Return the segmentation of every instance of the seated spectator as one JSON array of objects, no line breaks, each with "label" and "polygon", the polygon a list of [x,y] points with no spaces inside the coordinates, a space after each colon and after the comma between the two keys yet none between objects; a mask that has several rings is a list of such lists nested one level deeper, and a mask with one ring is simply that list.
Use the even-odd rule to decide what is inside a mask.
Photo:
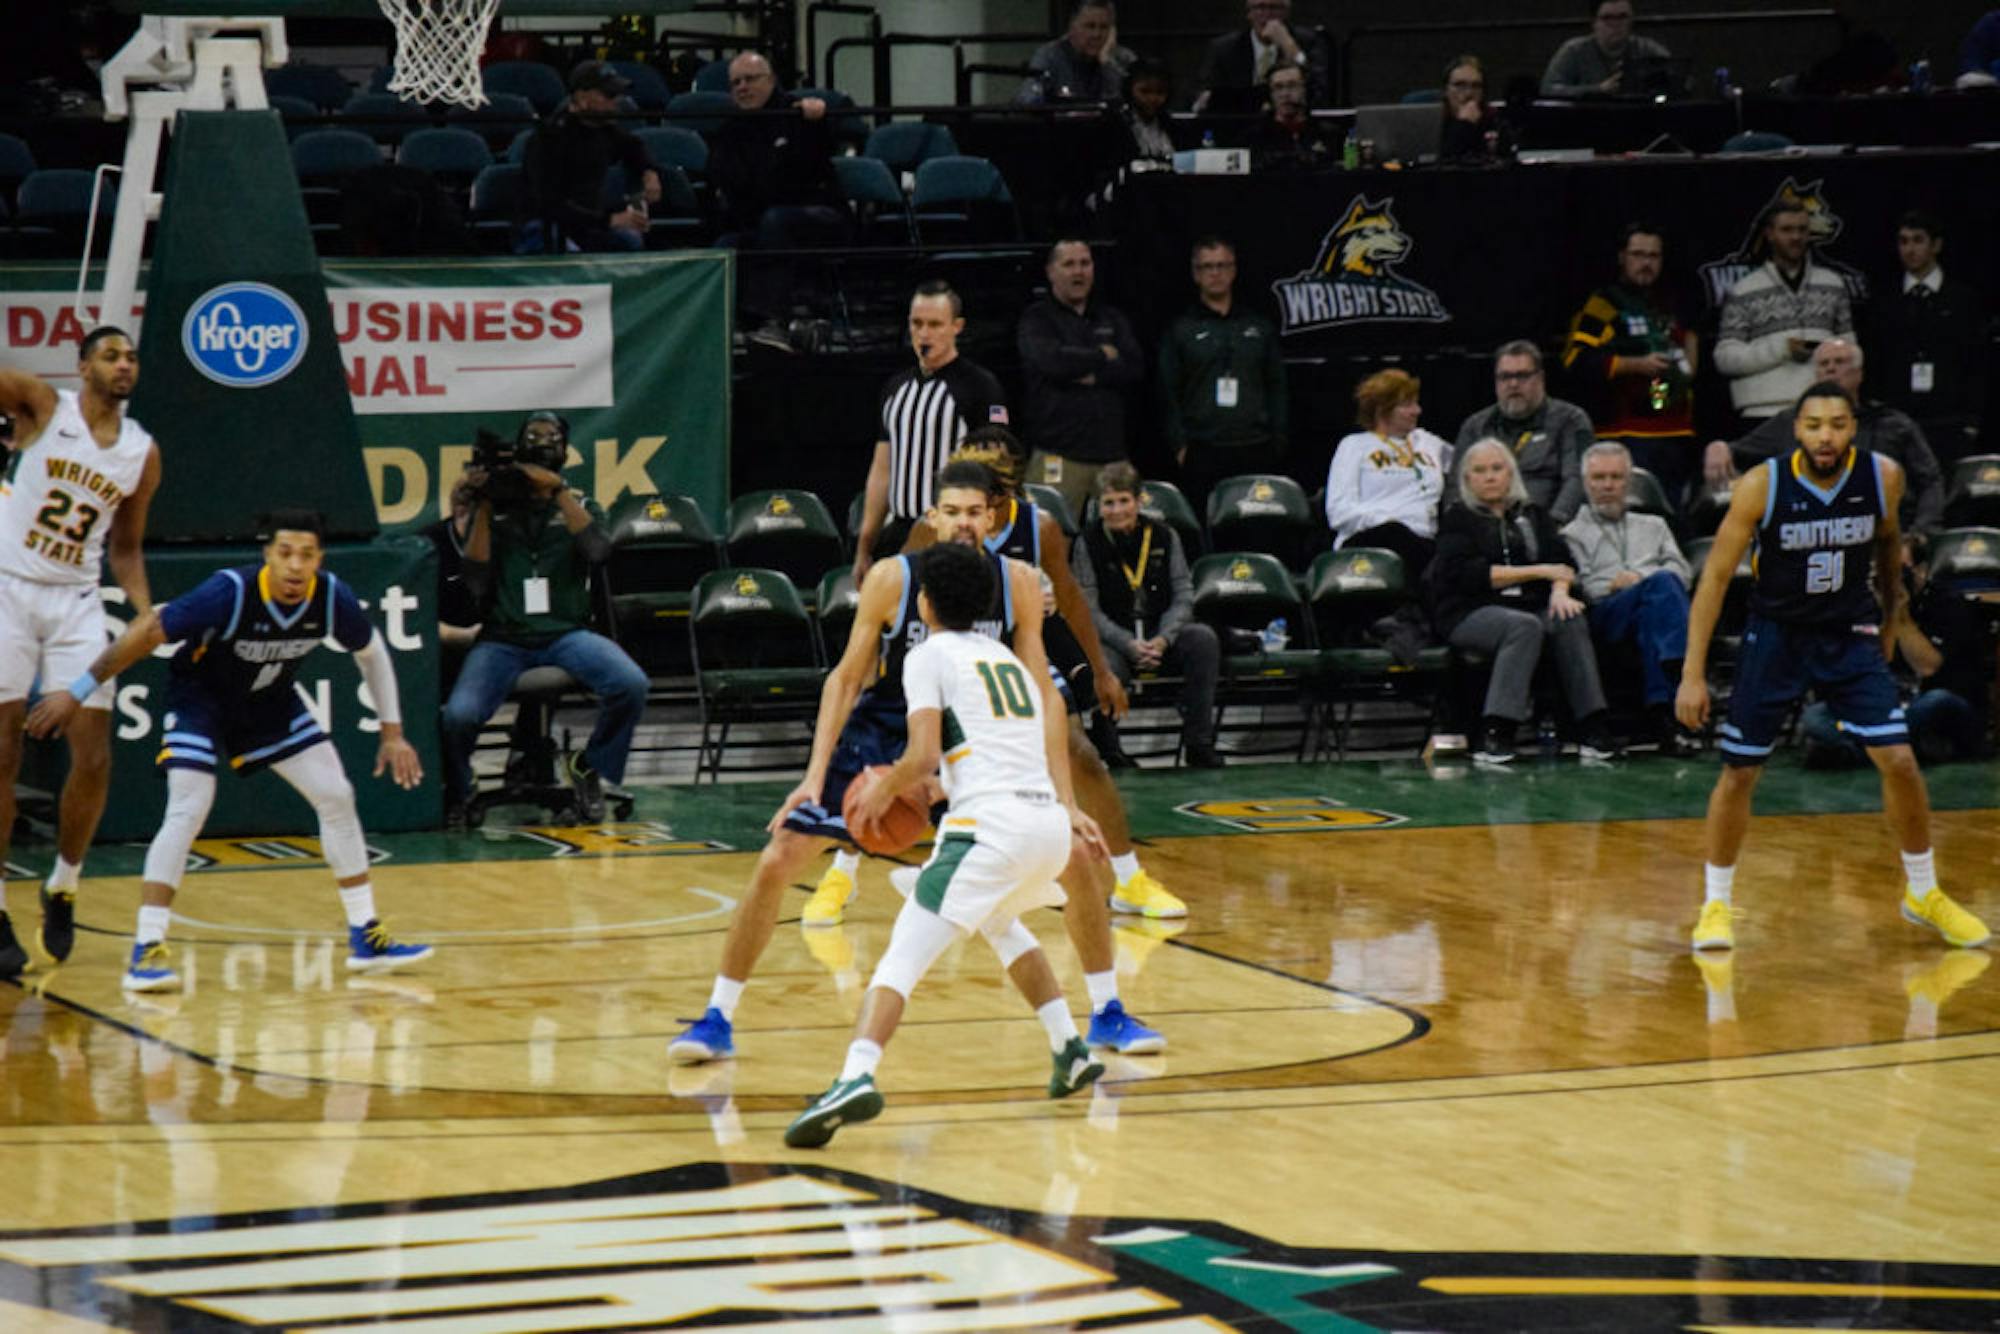
[{"label": "seated spectator", "polygon": [[1337,159],[1338,145],[1323,126],[1312,118],[1307,107],[1305,71],[1296,67],[1282,67],[1273,71],[1269,81],[1269,106],[1250,131],[1246,146],[1252,151],[1254,167],[1260,171],[1318,166]]},{"label": "seated spectator", "polygon": [[1976,21],[1961,45],[1956,86],[1961,89],[2000,85],[2000,8],[1989,11]]},{"label": "seated spectator", "polygon": [[1942,220],[1927,212],[1911,211],[1900,218],[1896,240],[1901,275],[1899,296],[1880,292],[1875,301],[1870,345],[1876,357],[1876,386],[1890,404],[1911,414],[1945,467],[1978,450],[1979,423],[1986,401],[1987,314],[1981,294],[1961,278],[1946,275],[1940,262],[1945,243]]},{"label": "seated spectator", "polygon": [[1464,163],[1506,160],[1515,149],[1512,130],[1486,99],[1483,64],[1476,55],[1466,54],[1455,57],[1446,68],[1442,103],[1444,124],[1439,151],[1440,160]]},{"label": "seated spectator", "polygon": [[1493,437],[1506,443],[1516,456],[1516,467],[1533,503],[1560,524],[1568,521],[1582,504],[1581,455],[1595,437],[1590,417],[1576,405],[1549,395],[1541,350],[1529,340],[1512,340],[1496,351],[1494,371],[1496,403],[1467,417],[1460,425],[1455,442],[1460,452],[1476,440]]},{"label": "seated spectator", "polygon": [[1115,45],[1116,14],[1112,0],[1072,0],[1066,34],[1040,47],[1029,60],[1030,73],[1013,99],[1021,106],[1069,102],[1119,102],[1124,92],[1124,69],[1133,56]]},{"label": "seated spectator", "polygon": [[[1159,670],[1185,678],[1181,706],[1186,763],[1193,768],[1222,768],[1224,763],[1214,746],[1214,703],[1221,645],[1212,627],[1192,619],[1193,597],[1188,563],[1179,537],[1172,526],[1140,513],[1141,482],[1130,463],[1107,464],[1097,475],[1098,521],[1085,527],[1072,551],[1073,569],[1090,607],[1107,663],[1128,687],[1138,670]],[[1114,722],[1100,709],[1093,724],[1093,741],[1109,765],[1125,760]]]},{"label": "seated spectator", "polygon": [[[1896,650],[1906,671],[1899,671],[1906,723],[1919,762],[1928,765],[1958,760],[1987,758],[1992,754],[1990,697],[1994,671],[1994,635],[1991,621],[1983,611],[1956,593],[1928,583],[1920,566],[1913,573],[1916,590],[1910,602],[1911,616],[1896,627]],[[1866,747],[1839,723],[1825,704],[1817,701],[1807,706],[1800,720],[1808,768],[1858,768],[1870,765]]]},{"label": "seated spectator", "polygon": [[1606,728],[1607,713],[1584,605],[1571,594],[1577,572],[1567,561],[1569,550],[1545,511],[1530,501],[1511,450],[1491,437],[1474,442],[1459,460],[1459,504],[1447,508],[1440,520],[1437,553],[1430,577],[1437,627],[1453,647],[1491,655],[1492,667],[1474,760],[1500,765],[1512,761],[1514,728],[1532,716],[1531,686],[1545,642],[1555,656],[1564,694],[1579,731],[1579,755],[1586,760],[1613,759],[1618,751]]},{"label": "seated spectator", "polygon": [[1133,141],[1132,153],[1133,159],[1150,162],[1170,163],[1175,150],[1164,112],[1172,97],[1171,75],[1166,65],[1144,59],[1133,62],[1126,75],[1126,99],[1123,115]]},{"label": "seated spectator", "polygon": [[1714,353],[1715,368],[1729,378],[1732,401],[1741,417],[1762,419],[1777,415],[1789,420],[1794,402],[1816,380],[1809,364],[1813,349],[1824,339],[1854,333],[1854,324],[1845,282],[1839,274],[1812,262],[1809,214],[1797,200],[1778,200],[1765,213],[1758,244],[1766,259],[1737,282],[1723,298]]},{"label": "seated spectator", "polygon": [[1599,401],[1590,407],[1601,437],[1621,440],[1637,463],[1657,476],[1675,508],[1685,504],[1689,487],[1701,467],[1694,431],[1692,382],[1699,351],[1698,337],[1684,326],[1661,280],[1665,242],[1658,228],[1636,222],[1625,226],[1617,258],[1618,280],[1594,292],[1571,320],[1562,363],[1580,385],[1597,385]]},{"label": "seated spectator", "polygon": [[[661,198],[661,180],[642,143],[612,119],[629,82],[603,61],[585,61],[570,71],[568,99],[534,130],[525,146],[521,184],[523,216],[515,247],[517,254],[552,254],[580,251],[634,251],[643,248],[648,218],[645,205]],[[613,165],[623,165],[627,181],[641,182],[637,196],[614,208],[606,204],[606,176]]]},{"label": "seated spectator", "polygon": [[1633,33],[1635,13],[1631,0],[1593,0],[1588,6],[1592,21],[1591,33],[1564,41],[1550,60],[1542,76],[1541,91],[1545,96],[1569,98],[1645,91],[1628,80],[1628,73],[1634,60],[1665,60],[1671,55],[1661,43]]},{"label": "seated spectator", "polygon": [[1292,29],[1290,0],[1245,0],[1247,26],[1217,37],[1207,46],[1198,75],[1194,109],[1233,113],[1253,111],[1259,103],[1258,91],[1266,86],[1274,69],[1288,65],[1305,70],[1307,103],[1314,108],[1331,105],[1331,51],[1323,33],[1309,30],[1302,37]]},{"label": "seated spectator", "polygon": [[1415,587],[1434,555],[1439,511],[1454,448],[1436,435],[1421,429],[1420,380],[1401,369],[1386,369],[1367,377],[1356,387],[1357,421],[1364,429],[1340,440],[1329,467],[1325,497],[1326,517],[1337,547],[1384,547],[1401,555],[1411,587]]},{"label": "seated spectator", "polygon": [[[718,244],[742,250],[787,250],[844,244],[848,237],[848,221],[831,163],[835,150],[824,99],[798,98],[779,88],[769,60],[755,51],[738,54],[729,65],[730,93],[737,110],[712,136],[707,176],[717,192],[724,234]],[[757,340],[784,351],[791,347],[782,329],[796,290],[792,264],[754,259],[740,265],[740,322],[757,329]]]},{"label": "seated spectator", "polygon": [[1632,643],[1638,651],[1645,703],[1662,754],[1685,755],[1696,748],[1674,719],[1673,703],[1686,651],[1691,570],[1664,518],[1630,510],[1628,494],[1632,465],[1628,450],[1618,442],[1600,441],[1585,452],[1583,471],[1588,502],[1562,531],[1575,561],[1578,587],[1586,601],[1591,629],[1598,646]]},{"label": "seated spectator", "polygon": [[[1832,381],[1848,393],[1859,405],[1855,446],[1887,456],[1902,467],[1907,478],[1898,516],[1907,549],[1913,550],[1942,527],[1945,486],[1941,468],[1920,427],[1905,413],[1862,395],[1863,351],[1852,338],[1830,338],[1815,347],[1811,364],[1813,382]],[[1772,458],[1788,455],[1797,443],[1790,417],[1774,415],[1734,442],[1711,441],[1706,450],[1705,469],[1710,484],[1719,490],[1729,486],[1740,471]]]}]

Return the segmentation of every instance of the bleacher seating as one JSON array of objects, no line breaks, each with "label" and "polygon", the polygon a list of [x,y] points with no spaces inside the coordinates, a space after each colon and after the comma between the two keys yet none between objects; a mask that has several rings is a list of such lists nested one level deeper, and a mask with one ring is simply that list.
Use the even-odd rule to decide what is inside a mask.
[{"label": "bleacher seating", "polygon": [[546,115],[567,99],[568,91],[564,78],[554,68],[536,61],[498,61],[484,67],[482,74],[483,87],[489,97],[499,94],[510,94],[526,98],[538,115]]}]

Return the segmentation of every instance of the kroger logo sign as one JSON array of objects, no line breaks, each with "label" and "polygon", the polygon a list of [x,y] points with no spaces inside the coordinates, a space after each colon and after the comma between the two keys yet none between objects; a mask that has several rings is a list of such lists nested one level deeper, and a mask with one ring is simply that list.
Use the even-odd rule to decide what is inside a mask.
[{"label": "kroger logo sign", "polygon": [[192,363],[205,377],[228,387],[257,387],[277,381],[295,369],[302,360],[309,338],[304,314],[287,294],[262,283],[235,282],[212,289],[193,302],[183,323],[183,345]]}]

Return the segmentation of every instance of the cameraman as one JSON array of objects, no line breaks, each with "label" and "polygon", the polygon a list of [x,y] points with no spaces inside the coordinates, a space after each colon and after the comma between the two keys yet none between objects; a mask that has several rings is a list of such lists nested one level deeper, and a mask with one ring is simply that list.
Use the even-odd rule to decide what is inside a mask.
[{"label": "cameraman", "polygon": [[447,829],[465,829],[472,786],[470,755],[479,729],[492,716],[522,673],[536,666],[560,666],[600,699],[600,715],[584,752],[567,756],[564,767],[577,796],[579,818],[586,823],[604,819],[604,783],[620,783],[648,689],[648,677],[616,643],[587,629],[590,569],[607,559],[611,548],[598,507],[564,484],[560,473],[568,454],[568,423],[553,411],[529,415],[512,447],[483,431],[467,478],[475,500],[463,553],[465,582],[485,617],[442,712]]}]

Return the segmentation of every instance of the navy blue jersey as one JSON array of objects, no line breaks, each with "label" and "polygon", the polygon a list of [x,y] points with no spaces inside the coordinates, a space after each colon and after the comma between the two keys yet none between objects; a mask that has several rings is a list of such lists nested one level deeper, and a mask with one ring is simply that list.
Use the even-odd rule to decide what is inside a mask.
[{"label": "navy blue jersey", "polygon": [[[903,708],[902,671],[906,654],[927,637],[928,630],[917,610],[918,564],[926,554],[921,551],[896,557],[903,565],[903,595],[891,620],[882,632],[877,677],[868,687],[864,698],[876,707]],[[1016,624],[1005,558],[989,552],[998,586],[988,615],[975,623],[973,629],[1010,645]]]},{"label": "navy blue jersey", "polygon": [[1756,578],[1750,607],[1755,614],[1786,624],[1823,627],[1876,626],[1881,612],[1870,583],[1875,556],[1875,539],[1884,513],[1880,458],[1867,450],[1852,449],[1842,473],[1828,490],[1808,481],[1803,450],[1768,461],[1769,481],[1766,511],[1756,534],[1754,557]]},{"label": "navy blue jersey", "polygon": [[170,663],[170,680],[197,684],[222,701],[262,698],[268,692],[289,697],[300,661],[329,637],[351,652],[364,648],[375,631],[354,594],[330,572],[320,571],[301,603],[283,604],[273,600],[262,564],[220,570],[191,591],[160,607],[161,624],[168,640],[182,643]]},{"label": "navy blue jersey", "polygon": [[1016,499],[1010,502],[1013,508],[1010,521],[1002,531],[985,539],[985,546],[989,551],[1019,560],[1031,567],[1039,569],[1041,564],[1039,510],[1033,503],[1024,499]]}]

